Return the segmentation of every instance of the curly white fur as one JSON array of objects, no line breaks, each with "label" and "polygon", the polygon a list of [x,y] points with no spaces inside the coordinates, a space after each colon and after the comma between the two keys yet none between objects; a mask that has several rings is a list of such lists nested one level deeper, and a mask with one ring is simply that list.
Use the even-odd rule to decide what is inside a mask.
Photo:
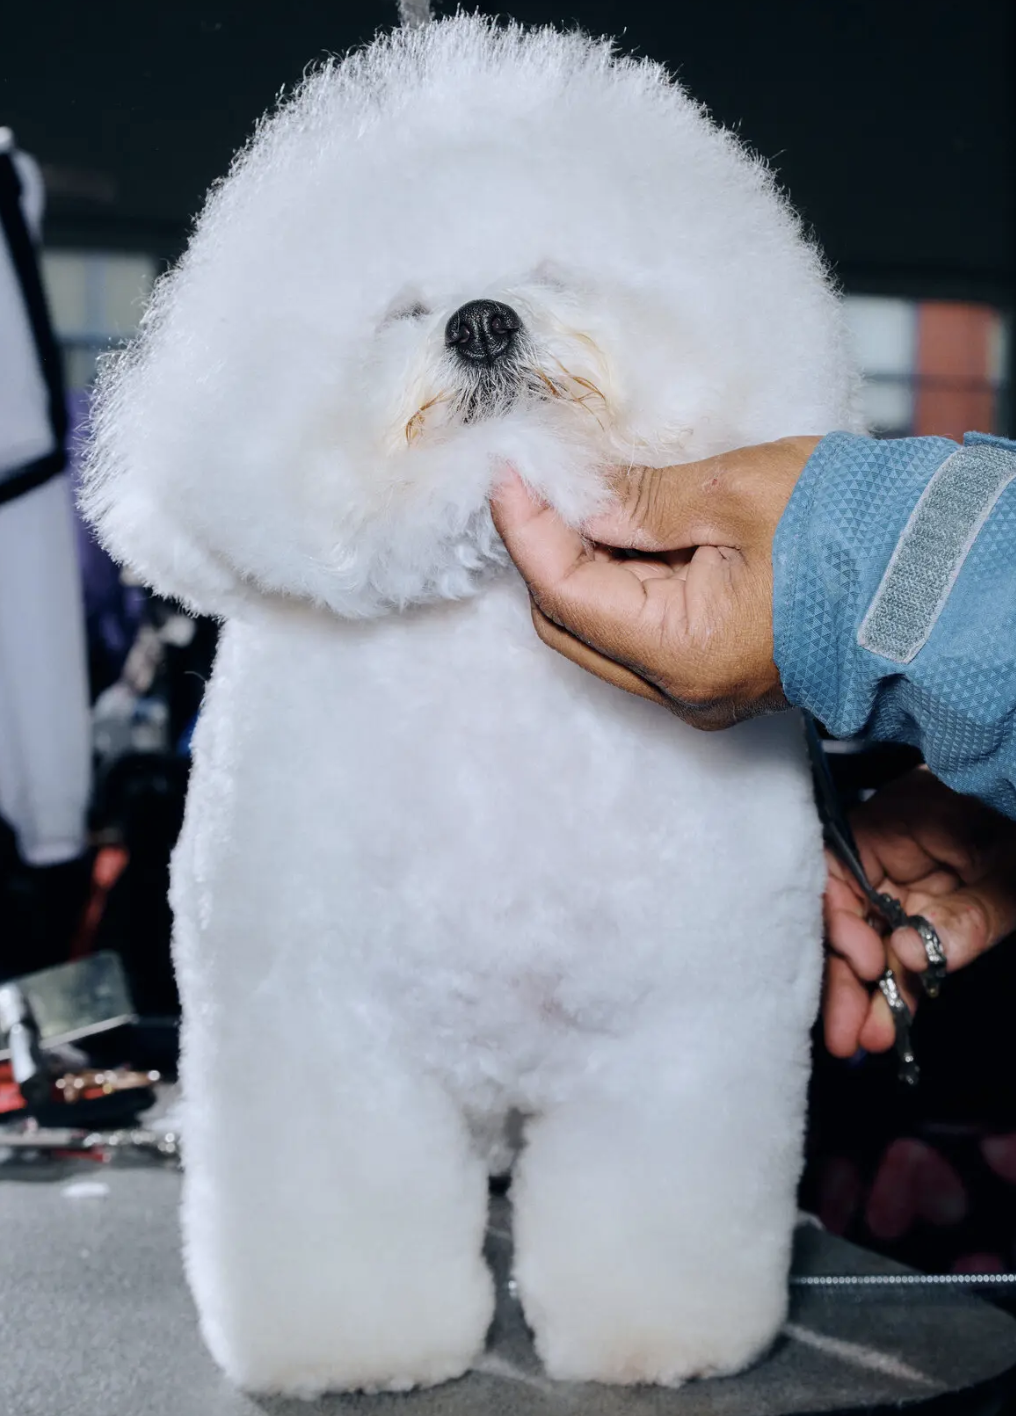
[{"label": "curly white fur", "polygon": [[[519,1290],[549,1372],[561,1378],[667,1382],[736,1369],[763,1350],[781,1323],[820,952],[820,844],[794,721],[784,717],[708,738],[588,677],[534,641],[524,593],[491,526],[486,498],[508,463],[575,523],[602,501],[602,469],[622,461],[665,464],[772,437],[852,425],[852,385],[836,305],[821,264],[765,170],[654,65],[618,58],[603,42],[460,17],[395,34],[317,72],[267,121],[210,198],[185,259],[158,287],[139,342],[103,374],[85,502],[106,544],[158,588],[228,620],[197,737],[188,817],[173,869],[177,963],[185,1009],[188,1168],[184,1218],[189,1273],[211,1350],[236,1381],[264,1390],[413,1386],[461,1373],[481,1348],[493,1301],[481,1254],[486,1177],[507,1117],[521,1116],[526,1141],[513,1179]],[[478,393],[443,335],[453,311],[479,297],[508,303],[523,320],[516,377]],[[281,1139],[266,1148],[260,1122],[271,1117]]]}]

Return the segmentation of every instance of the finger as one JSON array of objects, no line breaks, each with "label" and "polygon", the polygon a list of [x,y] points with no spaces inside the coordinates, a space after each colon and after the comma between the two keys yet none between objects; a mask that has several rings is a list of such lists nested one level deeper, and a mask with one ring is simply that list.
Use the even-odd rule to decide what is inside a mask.
[{"label": "finger", "polygon": [[588,549],[580,533],[570,526],[551,508],[528,489],[516,471],[510,470],[491,498],[491,510],[494,523],[512,559],[529,585],[546,589],[565,579],[577,564],[589,559]]},{"label": "finger", "polygon": [[876,983],[884,971],[886,957],[884,940],[866,920],[851,909],[841,909],[834,907],[827,909],[827,933],[830,946],[836,954],[848,963],[858,978],[869,983]]},{"label": "finger", "polygon": [[834,1057],[849,1058],[858,1050],[861,1031],[869,1012],[869,994],[847,962],[833,954],[827,959],[824,985],[823,1012],[824,1034],[828,1050]]},{"label": "finger", "polygon": [[724,518],[725,500],[719,493],[729,453],[718,457],[663,468],[635,467],[615,470],[609,477],[611,504],[583,525],[588,538],[609,546],[645,552],[672,551],[724,540],[725,535],[733,535]]},{"label": "finger", "polygon": [[877,990],[868,996],[868,1004],[865,1017],[859,1030],[858,1043],[865,1051],[878,1054],[890,1050],[895,1044],[896,1034],[892,1013],[881,991]]},{"label": "finger", "polygon": [[[665,564],[604,558],[591,551],[581,536],[530,494],[516,474],[510,474],[492,499],[492,513],[508,550],[529,586],[532,599],[544,617],[603,657],[612,660],[664,692],[677,714],[700,729],[718,730],[754,711],[772,711],[785,705],[769,646],[761,655],[761,669],[734,694],[729,683],[729,666],[716,654],[723,642],[715,620],[734,597],[736,553],[709,546],[697,548],[689,564],[671,567]],[[707,654],[696,638],[693,612],[711,636]],[[547,642],[564,651],[565,641],[548,637]],[[717,664],[727,669],[727,678],[717,672]],[[608,676],[599,663],[600,676]]]},{"label": "finger", "polygon": [[534,602],[532,606],[533,623],[538,635],[543,642],[573,662],[609,683],[626,691],[670,707],[670,701],[659,689],[619,663],[606,657],[547,618]]},{"label": "finger", "polygon": [[[895,1045],[896,1031],[892,1013],[881,991],[877,989],[870,996],[868,1014],[860,1033],[860,1045],[866,1050],[873,1053],[886,1052]],[[893,971],[900,992],[910,1012],[912,1018],[915,1014],[918,1002],[918,992],[913,975],[908,973],[891,947],[887,951],[887,964]]]},{"label": "finger", "polygon": [[[510,471],[491,499],[492,518],[513,560],[526,581],[541,615],[601,654],[586,662],[597,665],[603,678],[601,657],[628,659],[638,635],[638,623],[646,610],[646,575],[639,569],[629,570],[624,563],[592,556],[582,536],[529,490],[515,471]],[[572,647],[562,638],[540,635],[564,653]],[[538,632],[546,628],[537,622]],[[567,654],[575,659],[576,650]]]},{"label": "finger", "polygon": [[[661,668],[680,679],[695,657],[688,630],[686,578],[681,574],[647,574],[644,564],[599,560],[567,545],[551,522],[534,518],[520,531],[507,531],[505,544],[527,582],[535,605],[543,617],[605,658],[654,683]],[[576,659],[577,651],[548,632],[545,641]],[[692,691],[689,712],[711,704],[700,704]]]},{"label": "finger", "polygon": [[824,852],[828,879],[834,879],[847,885],[856,894],[860,897],[859,887],[848,869],[839,856],[827,848]]},{"label": "finger", "polygon": [[869,907],[855,882],[835,856],[827,852],[828,875],[824,899],[824,916],[827,940],[833,951],[848,962],[859,978],[868,982],[876,982],[885,968],[885,942],[868,920]]},{"label": "finger", "polygon": [[701,731],[719,731],[737,721],[735,708],[721,700],[714,703],[690,703],[668,695],[633,669],[602,654],[543,615],[534,600],[531,606],[533,621],[538,635],[545,644],[610,684],[664,706],[688,724]]},{"label": "finger", "polygon": [[[973,885],[997,871],[1001,858],[1012,853],[1012,845],[1016,840],[1016,823],[1006,820],[977,800],[958,794],[939,781],[925,768],[918,768],[902,781],[896,811],[902,808],[915,836],[936,866],[946,867],[966,884]],[[889,801],[890,813],[895,804]]]},{"label": "finger", "polygon": [[802,469],[820,439],[816,437],[793,437],[762,445],[731,450],[714,457],[663,468],[630,467],[616,470],[610,477],[613,505],[589,522],[586,529],[591,538],[616,547],[654,552],[706,545],[726,546],[741,550],[772,532]]},{"label": "finger", "polygon": [[1011,852],[1003,842],[1006,829],[1016,842],[1016,823],[1006,822],[982,804],[951,791],[922,766],[884,788],[852,813],[852,822],[863,852],[873,853],[887,877],[901,885],[911,885],[932,892],[928,880],[938,871],[945,880],[951,875],[971,885],[997,872],[999,860]]},{"label": "finger", "polygon": [[[1016,883],[1007,870],[1002,874],[983,879],[975,886],[956,889],[951,894],[937,895],[923,891],[911,891],[906,895],[904,906],[908,914],[924,916],[939,935],[950,972],[965,966],[1016,929]],[[916,973],[927,967],[927,958],[921,938],[913,929],[903,929],[894,933],[892,943],[904,965]]]},{"label": "finger", "polygon": [[[491,502],[493,520],[514,562],[522,574],[544,616],[613,657],[615,648],[629,649],[632,628],[645,612],[649,577],[639,564],[594,557],[580,533],[567,525],[554,509],[537,500],[513,470],[498,488]],[[683,585],[678,592],[683,600]]]},{"label": "finger", "polygon": [[[938,897],[950,895],[961,887],[961,882],[953,871],[944,869],[934,869],[918,880],[909,883],[909,890],[928,897]],[[898,882],[899,888],[894,892],[898,895],[906,892],[903,888],[903,882]]]},{"label": "finger", "polygon": [[935,860],[915,837],[913,824],[897,822],[888,827],[874,827],[864,818],[851,816],[851,823],[854,829],[862,865],[869,880],[875,889],[887,889],[895,895],[900,894],[900,887],[906,887],[926,878],[938,868]]}]

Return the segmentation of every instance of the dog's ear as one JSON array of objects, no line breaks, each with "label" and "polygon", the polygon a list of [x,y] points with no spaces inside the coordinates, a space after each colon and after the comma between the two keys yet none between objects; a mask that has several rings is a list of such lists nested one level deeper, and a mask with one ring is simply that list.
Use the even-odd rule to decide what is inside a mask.
[{"label": "dog's ear", "polygon": [[78,505],[100,541],[113,558],[162,595],[179,600],[200,614],[223,615],[247,597],[242,577],[206,536],[199,519],[201,502],[196,493],[199,468],[174,466],[178,459],[170,440],[160,436],[157,419],[154,427],[146,425],[147,380],[135,350],[106,359],[93,402],[93,418],[84,464]]},{"label": "dog's ear", "polygon": [[114,475],[90,475],[79,496],[79,505],[102,545],[116,561],[161,595],[178,600],[196,613],[223,616],[245,598],[241,581],[235,571],[203,544],[198,529],[187,522],[185,506],[174,504],[165,487],[150,485],[128,467]]}]

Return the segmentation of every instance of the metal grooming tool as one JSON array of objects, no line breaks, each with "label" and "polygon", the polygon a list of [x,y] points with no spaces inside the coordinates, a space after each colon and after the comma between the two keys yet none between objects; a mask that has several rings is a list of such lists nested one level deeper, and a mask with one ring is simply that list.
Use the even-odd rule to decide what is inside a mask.
[{"label": "metal grooming tool", "polygon": [[887,967],[877,984],[891,1012],[895,1035],[895,1048],[898,1060],[898,1074],[901,1081],[911,1086],[917,1085],[920,1077],[920,1070],[913,1052],[910,1036],[912,1017],[910,1010],[899,989],[893,969]]},{"label": "metal grooming tool", "polygon": [[155,1102],[154,1083],[160,1079],[158,1073],[140,1072],[121,1067],[101,1069],[83,1068],[59,1054],[60,1046],[137,1021],[122,963],[115,953],[104,952],[0,984],[0,1061],[8,1057],[23,1106],[0,1115],[0,1142],[9,1135],[8,1127],[26,1116],[42,1126],[61,1126],[72,1117],[78,1129],[123,1126]]},{"label": "metal grooming tool", "polygon": [[43,1050],[75,1041],[137,1020],[122,964],[117,954],[107,951],[27,975],[2,986],[11,991],[8,1009],[0,1013],[0,1061],[12,1058],[19,1043],[18,1028],[25,1017],[30,1018],[37,1037],[37,1046]]},{"label": "metal grooming tool", "polygon": [[927,967],[919,976],[922,987],[927,997],[934,998],[938,996],[947,972],[947,961],[942,944],[937,932],[927,919],[921,915],[907,916],[908,925],[916,931],[922,942],[927,960]]},{"label": "metal grooming tool", "polygon": [[[937,932],[924,916],[907,914],[896,898],[875,889],[867,878],[853,834],[839,800],[814,718],[806,712],[803,716],[817,803],[827,844],[847,867],[862,890],[872,910],[892,932],[906,926],[916,931],[923,943],[928,966],[919,976],[923,990],[929,998],[937,997],[946,972],[947,960]],[[919,1069],[910,1042],[911,1012],[903,997],[893,970],[887,967],[877,985],[888,1005],[893,1019],[900,1080],[910,1086],[919,1081]]]}]

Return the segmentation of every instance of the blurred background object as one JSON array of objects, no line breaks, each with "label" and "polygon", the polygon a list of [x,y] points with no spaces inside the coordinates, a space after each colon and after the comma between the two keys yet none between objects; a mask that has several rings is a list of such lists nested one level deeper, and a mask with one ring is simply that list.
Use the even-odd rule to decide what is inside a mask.
[{"label": "blurred background object", "polygon": [[848,324],[859,363],[865,375],[864,411],[870,430],[882,436],[940,435],[960,440],[967,430],[1006,431],[1008,416],[1008,321],[1001,309],[989,304],[960,301],[922,300],[848,294],[845,302]]},{"label": "blurred background object", "polygon": [[43,186],[35,160],[17,148],[11,129],[0,129],[0,671],[0,816],[4,824],[0,861],[4,862],[0,979],[58,961],[66,952],[87,885],[86,816],[90,786],[90,742],[82,593],[74,542],[71,490],[66,472],[67,415],[61,356],[53,336],[37,260],[44,204]]},{"label": "blurred background object", "polygon": [[[1013,73],[1016,57],[1016,7],[996,0],[823,0],[732,0],[661,7],[655,0],[520,0],[507,8],[522,23],[577,24],[666,63],[705,104],[768,159],[829,257],[845,292],[848,324],[866,377],[865,410],[879,436],[1016,432],[1011,394],[1011,321],[1016,250]],[[43,502],[0,504],[0,813],[0,967],[19,972],[102,946],[122,956],[139,1013],[171,1019],[177,1006],[169,961],[168,859],[182,816],[191,732],[214,653],[215,629],[125,583],[87,532],[76,528],[82,590],[73,582],[64,478],[33,494],[63,506],[60,552],[42,552],[47,532],[26,520]],[[37,227],[42,181],[48,193],[42,272],[62,359],[72,476],[97,358],[135,330],[154,279],[180,254],[205,193],[282,88],[298,82],[307,64],[361,42],[395,19],[395,0],[298,0],[253,6],[243,0],[179,0],[171,7],[51,0],[5,17],[0,116],[39,161],[41,176],[22,159],[30,223]],[[1011,1001],[1016,995],[1016,950],[1003,946],[950,983],[915,1025],[925,1080],[915,1096],[897,1089],[891,1058],[833,1062],[818,1043],[804,1200],[836,1231],[925,1268],[1016,1267],[1016,1111]],[[49,674],[29,729],[52,748],[44,765],[59,786],[67,821],[60,859],[36,861],[11,773],[15,739],[7,727],[11,631],[32,647],[32,674]],[[833,766],[844,795],[854,800],[913,764],[910,750],[834,744]],[[94,781],[88,855],[81,856],[87,756],[82,728],[60,766],[55,752],[83,711],[82,594],[93,717]],[[107,1060],[151,1061],[149,1040],[107,1038]],[[66,607],[51,626],[27,618],[29,597]],[[59,413],[33,454],[60,456]],[[4,463],[6,363],[0,383],[0,496]],[[164,1033],[156,1065],[167,1066]],[[465,4],[494,14],[503,6]]]}]

